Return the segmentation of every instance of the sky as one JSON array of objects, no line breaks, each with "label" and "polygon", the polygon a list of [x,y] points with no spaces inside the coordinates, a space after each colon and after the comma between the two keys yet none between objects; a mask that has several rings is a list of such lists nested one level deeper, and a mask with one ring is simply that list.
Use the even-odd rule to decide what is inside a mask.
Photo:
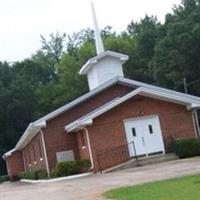
[{"label": "sky", "polygon": [[[55,33],[57,32],[71,34],[79,31],[88,27],[93,28],[93,24],[90,4],[90,0],[0,0],[0,61],[7,61],[11,62],[23,60],[31,55],[41,48],[40,34],[48,38],[50,33]],[[99,26],[101,29],[108,25],[113,27],[113,29],[119,32],[125,30],[128,24],[133,20],[138,21],[145,16],[145,14],[157,16],[159,21],[164,22],[165,14],[171,12],[174,5],[180,4],[181,0],[93,0],[96,10]]]}]

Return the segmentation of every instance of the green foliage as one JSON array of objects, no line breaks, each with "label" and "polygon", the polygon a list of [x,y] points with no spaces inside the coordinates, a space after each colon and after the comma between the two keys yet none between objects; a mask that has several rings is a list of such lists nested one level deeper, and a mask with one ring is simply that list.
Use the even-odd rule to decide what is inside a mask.
[{"label": "green foliage", "polygon": [[44,36],[41,35],[42,49],[44,53],[52,59],[55,63],[56,64],[58,64],[62,55],[64,52],[64,42],[66,38],[66,34],[65,33],[61,35],[58,32],[54,35],[52,32],[50,35],[50,39],[51,40],[47,41]]},{"label": "green foliage", "polygon": [[0,176],[0,184],[5,182],[10,181],[10,177],[6,175],[2,176]]},{"label": "green foliage", "polygon": [[151,72],[154,78],[158,84],[166,87],[181,91],[183,91],[183,78],[187,78],[189,93],[193,94],[200,95],[199,89],[200,85],[200,56],[199,58],[200,50],[200,10],[199,1],[195,0],[184,0],[181,5],[174,8],[174,13],[166,16],[166,21],[163,26],[165,30],[165,34],[158,42],[155,47],[155,52],[153,58],[150,63]]},{"label": "green foliage", "polygon": [[129,77],[134,79],[138,79],[141,81],[152,82],[153,78],[150,72],[149,71],[149,63],[153,57],[154,55],[154,50],[157,43],[162,35],[162,31],[161,24],[158,22],[156,17],[152,16],[144,16],[146,17],[139,22],[140,23],[132,22],[128,25],[128,32],[132,40],[131,44],[134,48],[131,53],[131,59],[129,65],[130,70],[129,73]]},{"label": "green foliage", "polygon": [[200,181],[200,175],[194,175],[192,176],[188,176],[169,180],[159,181],[151,183],[147,183],[139,185],[115,189],[105,193],[105,195],[108,199],[123,200],[174,200],[185,200],[198,199],[200,195],[199,185]]},{"label": "green foliage", "polygon": [[52,171],[52,177],[60,177],[72,175],[77,174],[79,173],[80,169],[76,161],[64,161],[59,163],[58,163],[54,169]]},{"label": "green foliage", "polygon": [[90,160],[79,160],[77,161],[77,165],[78,165],[80,169],[87,168],[87,170],[90,166],[91,168],[91,164]]},{"label": "green foliage", "polygon": [[47,173],[45,169],[33,169],[35,170],[26,171],[28,172],[23,172],[20,174],[20,178],[23,179],[37,180],[42,179],[46,179],[47,177]]},{"label": "green foliage", "polygon": [[200,139],[182,139],[180,140],[174,140],[171,145],[172,145],[172,150],[181,158],[186,158],[194,156],[199,156],[200,154]]}]

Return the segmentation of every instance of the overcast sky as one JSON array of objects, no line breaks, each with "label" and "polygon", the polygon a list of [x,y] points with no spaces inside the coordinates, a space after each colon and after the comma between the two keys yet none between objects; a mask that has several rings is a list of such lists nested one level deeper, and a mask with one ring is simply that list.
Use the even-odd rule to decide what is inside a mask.
[{"label": "overcast sky", "polygon": [[[64,32],[68,34],[75,32],[88,27],[92,28],[93,27],[90,4],[90,0],[0,0],[0,61],[18,61],[28,57],[41,47],[40,34],[44,35],[46,37],[52,32],[54,33],[59,30],[60,34]],[[108,25],[112,26],[118,32],[125,29],[129,23],[133,20],[137,21],[145,16],[145,14],[156,15],[160,21],[164,22],[164,17],[166,13],[170,12],[174,4],[179,4],[182,0],[93,0],[95,4],[98,19],[100,28],[103,28]]]}]

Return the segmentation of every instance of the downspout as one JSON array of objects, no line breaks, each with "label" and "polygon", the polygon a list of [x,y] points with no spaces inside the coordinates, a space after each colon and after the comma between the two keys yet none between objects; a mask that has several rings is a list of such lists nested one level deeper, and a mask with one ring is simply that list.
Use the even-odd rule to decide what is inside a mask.
[{"label": "downspout", "polygon": [[10,177],[10,171],[8,163],[7,158],[5,159],[6,163],[7,173]]},{"label": "downspout", "polygon": [[45,161],[47,173],[50,178],[50,172],[48,160],[47,155],[46,147],[44,137],[43,131],[41,130],[40,129],[42,143],[44,152]]},{"label": "downspout", "polygon": [[89,153],[91,164],[91,168],[89,169],[94,169],[94,162],[92,154],[91,145],[90,141],[89,132],[87,128],[84,128],[86,135],[88,147]]},{"label": "downspout", "polygon": [[23,163],[24,165],[25,173],[27,170],[26,163],[24,154],[24,150],[22,150]]},{"label": "downspout", "polygon": [[196,129],[197,136],[199,139],[200,135],[200,132],[199,121],[197,113],[197,110],[194,110],[193,112],[195,125]]}]

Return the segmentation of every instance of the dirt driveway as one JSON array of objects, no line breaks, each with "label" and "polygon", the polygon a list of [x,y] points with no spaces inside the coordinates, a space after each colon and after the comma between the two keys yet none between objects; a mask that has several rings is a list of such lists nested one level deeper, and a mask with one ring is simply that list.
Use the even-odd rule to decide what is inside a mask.
[{"label": "dirt driveway", "polygon": [[31,184],[27,184],[19,182],[15,183],[8,183],[0,185],[0,200],[80,200],[103,200],[102,193],[112,188],[123,186],[132,185],[151,181],[164,179],[174,177],[198,173],[200,174],[200,156],[195,158],[168,162],[142,167],[129,169],[102,175],[101,174],[93,175],[88,177],[71,180],[49,183]]}]

